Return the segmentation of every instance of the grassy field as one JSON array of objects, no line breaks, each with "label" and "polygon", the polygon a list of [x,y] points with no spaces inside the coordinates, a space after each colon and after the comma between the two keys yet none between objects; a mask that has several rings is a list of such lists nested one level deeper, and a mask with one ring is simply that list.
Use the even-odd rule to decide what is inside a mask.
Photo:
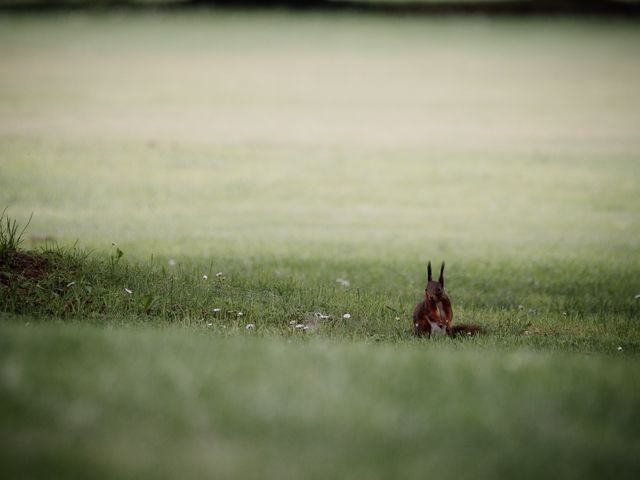
[{"label": "grassy field", "polygon": [[[640,391],[634,381],[640,367],[640,191],[640,58],[640,31],[634,22],[591,19],[392,18],[350,15],[227,14],[17,16],[0,19],[0,205],[23,224],[34,213],[22,247],[42,251],[47,273],[33,278],[3,276],[0,292],[0,466],[11,478],[56,477],[382,478],[434,476],[438,478],[636,478],[640,472]],[[447,288],[453,300],[455,321],[482,324],[490,333],[478,338],[418,340],[408,336],[412,309],[423,293],[426,260],[447,261]]]}]

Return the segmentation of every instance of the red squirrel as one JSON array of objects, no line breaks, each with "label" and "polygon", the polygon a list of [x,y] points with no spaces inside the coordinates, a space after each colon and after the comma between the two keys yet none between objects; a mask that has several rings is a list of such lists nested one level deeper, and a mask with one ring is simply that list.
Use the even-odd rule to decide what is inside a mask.
[{"label": "red squirrel", "polygon": [[453,313],[450,299],[444,288],[444,273],[445,263],[442,264],[438,281],[432,281],[432,274],[431,263],[429,260],[427,270],[427,284],[425,290],[425,299],[417,304],[414,310],[413,317],[413,334],[416,336],[454,336],[463,334],[468,335],[473,335],[484,332],[482,327],[474,325],[453,325]]}]

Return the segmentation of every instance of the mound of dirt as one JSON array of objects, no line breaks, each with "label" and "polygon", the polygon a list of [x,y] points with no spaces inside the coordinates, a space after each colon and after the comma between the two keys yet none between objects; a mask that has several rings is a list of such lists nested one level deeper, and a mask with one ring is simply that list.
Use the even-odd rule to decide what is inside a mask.
[{"label": "mound of dirt", "polygon": [[36,280],[42,278],[48,273],[50,265],[48,259],[42,255],[34,252],[18,251],[9,251],[0,257],[0,284],[8,286],[13,281],[24,279]]}]

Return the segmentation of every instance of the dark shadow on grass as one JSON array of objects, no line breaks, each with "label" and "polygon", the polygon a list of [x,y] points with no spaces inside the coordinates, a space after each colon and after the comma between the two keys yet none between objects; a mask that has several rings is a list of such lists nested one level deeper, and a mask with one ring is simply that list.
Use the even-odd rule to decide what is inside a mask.
[{"label": "dark shadow on grass", "polygon": [[152,1],[120,0],[86,1],[68,0],[46,1],[39,0],[29,1],[0,0],[0,12],[11,13],[28,13],[88,10],[93,11],[125,10],[138,11],[159,11],[163,12],[213,9],[220,10],[266,10],[275,9],[283,11],[306,12],[310,11],[348,13],[363,13],[385,15],[441,15],[464,14],[510,15],[589,15],[640,16],[640,2],[634,1],[606,0],[503,0],[419,1],[373,2],[350,0],[269,0],[262,1],[252,0],[200,0]]}]

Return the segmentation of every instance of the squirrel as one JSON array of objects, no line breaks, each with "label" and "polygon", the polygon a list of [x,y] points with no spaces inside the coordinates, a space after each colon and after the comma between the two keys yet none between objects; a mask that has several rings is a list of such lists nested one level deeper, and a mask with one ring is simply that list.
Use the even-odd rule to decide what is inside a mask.
[{"label": "squirrel", "polygon": [[442,262],[438,281],[432,281],[432,274],[431,263],[429,260],[427,270],[427,284],[425,290],[425,299],[417,304],[414,310],[413,317],[413,334],[416,336],[440,336],[475,335],[480,333],[484,333],[484,329],[476,325],[453,325],[453,312],[450,299],[444,288],[444,274],[445,262]]}]

